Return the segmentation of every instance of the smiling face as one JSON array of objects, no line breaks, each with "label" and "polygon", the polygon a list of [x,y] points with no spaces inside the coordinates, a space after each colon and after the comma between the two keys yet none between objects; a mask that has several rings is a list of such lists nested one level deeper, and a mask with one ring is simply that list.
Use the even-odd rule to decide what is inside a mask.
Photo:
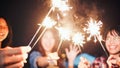
[{"label": "smiling face", "polygon": [[45,51],[50,52],[51,52],[53,47],[54,47],[55,43],[55,39],[53,33],[51,31],[47,30],[44,34],[42,38],[41,39],[41,43]]},{"label": "smiling face", "polygon": [[109,53],[111,54],[115,54],[120,52],[120,36],[118,36],[118,35],[113,29],[110,33],[109,31],[106,38],[106,44],[105,42],[106,46],[106,47]]},{"label": "smiling face", "polygon": [[6,21],[2,18],[0,18],[0,42],[2,42],[7,36],[9,31],[8,28]]}]

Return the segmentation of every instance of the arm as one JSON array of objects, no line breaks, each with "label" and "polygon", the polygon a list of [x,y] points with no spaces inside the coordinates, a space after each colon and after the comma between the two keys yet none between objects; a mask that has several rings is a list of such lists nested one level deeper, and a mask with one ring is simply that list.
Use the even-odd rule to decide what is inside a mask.
[{"label": "arm", "polygon": [[34,52],[31,52],[29,60],[30,64],[30,68],[33,68],[44,67],[48,65],[48,57],[42,57],[41,53],[37,51],[32,51]]},{"label": "arm", "polygon": [[78,53],[80,52],[76,46],[72,46],[71,44],[69,52],[68,49],[65,49],[68,60],[68,68],[73,68],[74,66],[74,61]]}]

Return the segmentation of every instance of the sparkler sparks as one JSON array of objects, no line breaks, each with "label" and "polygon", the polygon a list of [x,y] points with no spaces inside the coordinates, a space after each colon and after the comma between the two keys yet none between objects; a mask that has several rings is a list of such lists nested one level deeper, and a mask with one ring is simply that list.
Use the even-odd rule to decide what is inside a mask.
[{"label": "sparkler sparks", "polygon": [[[60,11],[64,12],[65,11],[69,10],[71,8],[67,5],[68,0],[51,0],[52,1],[52,6],[47,14],[44,19],[43,21],[42,24],[39,24],[42,25],[38,29],[28,45],[27,45],[30,46],[34,39],[38,33],[42,26],[45,26],[45,28],[39,37],[38,37],[38,39],[35,41],[34,45],[32,46],[32,48],[34,47],[40,38],[47,28],[49,28],[53,27],[57,22],[53,20],[49,17],[49,15],[51,13],[51,11],[53,11],[55,8],[58,8]],[[63,34],[61,34],[62,35],[62,39],[64,38],[65,39],[66,38],[67,39],[66,36],[68,36],[66,35],[66,36],[63,36]],[[69,32],[65,32],[65,34]],[[61,31],[60,31],[61,32]],[[64,37],[65,37],[65,38]]]},{"label": "sparkler sparks", "polygon": [[60,27],[62,28],[57,28],[60,34],[62,40],[70,40],[70,37],[71,31],[67,29]]},{"label": "sparkler sparks", "polygon": [[[84,40],[85,40],[84,36],[82,35],[82,33],[77,33],[72,37],[72,41],[74,43],[74,45],[77,45],[80,51],[81,51],[80,46],[82,46],[83,47],[83,45],[85,42]],[[79,46],[79,45],[81,45]]]},{"label": "sparkler sparks", "polygon": [[[90,17],[90,21],[88,21],[87,27],[89,28],[84,28],[85,32],[86,30],[88,34],[89,32],[90,36],[86,39],[89,40],[90,40],[92,36],[95,38],[94,42],[95,40],[96,42],[96,37],[99,36],[100,36],[100,27],[102,27],[102,23],[103,22],[99,21],[98,22],[94,20],[91,18]],[[101,38],[101,40],[102,40],[102,39]]]},{"label": "sparkler sparks", "polygon": [[46,17],[43,22],[42,25],[48,28],[50,28],[56,24],[57,22],[53,20],[49,17]]},{"label": "sparkler sparks", "polygon": [[96,42],[98,38],[99,43],[100,41],[101,46],[103,49],[106,55],[107,56],[108,56],[107,52],[104,47],[101,41],[102,41],[102,36],[100,34],[100,27],[102,27],[102,23],[103,22],[99,21],[98,22],[94,20],[93,20],[91,17],[89,22],[88,20],[88,26],[87,24],[88,28],[83,29],[88,32],[87,33],[91,34],[90,35],[88,38],[89,41],[92,36],[96,39],[94,41]]},{"label": "sparkler sparks", "polygon": [[60,42],[58,46],[57,52],[58,52],[60,48],[63,41],[64,40],[70,40],[70,37],[71,31],[67,29],[60,27],[62,28],[57,28],[56,26],[56,29],[58,29],[60,36],[61,37]]},{"label": "sparkler sparks", "polygon": [[62,11],[66,11],[70,9],[70,8],[67,4],[68,0],[52,0],[52,7],[57,8],[61,11],[64,12]]},{"label": "sparkler sparks", "polygon": [[76,45],[81,45],[83,47],[84,42],[85,43],[84,39],[85,40],[84,36],[80,33],[76,33],[72,38],[73,43]]}]

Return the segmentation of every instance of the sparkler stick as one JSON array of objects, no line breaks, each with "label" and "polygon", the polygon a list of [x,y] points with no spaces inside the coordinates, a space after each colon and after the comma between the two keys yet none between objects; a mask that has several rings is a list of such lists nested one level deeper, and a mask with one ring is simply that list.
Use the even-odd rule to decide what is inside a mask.
[{"label": "sparkler stick", "polygon": [[63,40],[61,39],[58,46],[57,51],[58,52],[62,44]]},{"label": "sparkler stick", "polygon": [[40,35],[35,42],[32,47],[33,48],[41,37],[43,35],[47,28],[51,28],[52,26],[56,24],[56,22],[49,17],[46,17],[42,23],[42,26],[45,26],[44,30],[42,31]]},{"label": "sparkler stick", "polygon": [[105,48],[104,47],[104,46],[101,41],[98,37],[99,36],[96,36],[99,42],[105,53],[108,58],[108,53],[107,53]]},{"label": "sparkler stick", "polygon": [[[28,45],[29,46],[30,46],[36,36],[40,30],[43,24],[40,24],[40,27],[39,27],[34,35]],[[45,19],[46,19],[53,9],[53,6],[49,11],[45,17]]]},{"label": "sparkler stick", "polygon": [[31,48],[32,49],[36,44],[44,33],[45,32],[47,28],[45,28],[39,36]]},{"label": "sparkler stick", "polygon": [[28,45],[29,46],[30,46],[36,36],[40,30],[42,26],[41,24],[40,26],[32,38]]}]

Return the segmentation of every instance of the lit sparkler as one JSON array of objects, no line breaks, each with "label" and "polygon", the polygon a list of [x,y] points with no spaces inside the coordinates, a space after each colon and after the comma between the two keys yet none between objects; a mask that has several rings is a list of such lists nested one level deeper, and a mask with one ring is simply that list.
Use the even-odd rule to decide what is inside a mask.
[{"label": "lit sparkler", "polygon": [[90,36],[86,39],[89,40],[90,40],[92,36],[95,38],[94,42],[95,41],[96,42],[96,36],[100,35],[100,27],[102,27],[102,22],[100,21],[98,22],[94,20],[93,20],[91,17],[89,22],[88,20],[88,25],[87,23],[88,28],[84,28],[85,32],[86,30],[88,34],[89,32]]},{"label": "lit sparkler", "polygon": [[63,41],[64,40],[70,40],[70,37],[71,31],[67,29],[61,28],[57,28],[59,32],[60,36],[61,37],[60,42],[58,46],[57,52],[58,52],[60,48]]},{"label": "lit sparkler", "polygon": [[43,22],[42,25],[46,27],[46,28],[50,28],[56,24],[57,22],[53,20],[49,17],[46,17]]},{"label": "lit sparkler", "polygon": [[94,39],[95,37],[94,41],[96,42],[97,40],[97,38],[100,43],[107,56],[108,56],[108,55],[101,41],[102,41],[102,36],[100,34],[100,28],[102,27],[102,23],[103,22],[99,21],[98,22],[94,20],[93,20],[91,17],[89,22],[88,20],[88,25],[87,23],[88,28],[84,28],[85,32],[86,30],[88,34],[89,32],[90,36],[88,38],[89,41],[93,35]]},{"label": "lit sparkler", "polygon": [[44,30],[43,30],[35,42],[32,47],[33,48],[39,40],[46,30],[48,28],[50,28],[56,24],[58,22],[56,22],[49,17],[46,17],[46,20],[45,18],[42,24],[44,26],[45,26]]},{"label": "lit sparkler", "polygon": [[74,45],[78,45],[79,49],[80,51],[80,49],[79,45],[83,47],[84,42],[85,43],[84,39],[85,41],[84,35],[83,37],[82,33],[76,33],[72,38],[72,40],[74,44]]},{"label": "lit sparkler", "polygon": [[[52,10],[53,10],[53,6],[49,11],[45,17],[45,19],[43,20],[43,25],[39,23],[40,26],[39,27],[33,36],[28,45],[29,47],[31,45],[36,36],[40,30],[42,26],[45,25],[43,26],[46,26],[51,27],[45,24],[47,24],[47,21],[50,22],[49,19],[51,18],[48,17]],[[33,48],[35,45],[32,46],[32,47]],[[52,26],[52,25],[51,24],[51,26]],[[31,50],[32,50],[32,49],[31,48]]]},{"label": "lit sparkler", "polygon": [[[51,18],[47,16],[51,15],[50,14],[52,10],[53,11],[56,7],[57,8],[61,11],[69,10],[69,7],[66,3],[69,1],[67,0],[52,0],[52,6],[49,11],[45,17],[45,18],[42,23],[41,25],[40,23],[40,26],[32,38],[28,45],[29,47],[38,33],[42,26],[45,26],[46,27],[44,31],[43,29],[43,31],[36,41],[32,47],[33,48],[40,38],[45,31],[47,27],[48,28],[49,28],[56,24],[53,20],[49,19]],[[53,24],[53,22],[54,22],[54,23]]]}]

